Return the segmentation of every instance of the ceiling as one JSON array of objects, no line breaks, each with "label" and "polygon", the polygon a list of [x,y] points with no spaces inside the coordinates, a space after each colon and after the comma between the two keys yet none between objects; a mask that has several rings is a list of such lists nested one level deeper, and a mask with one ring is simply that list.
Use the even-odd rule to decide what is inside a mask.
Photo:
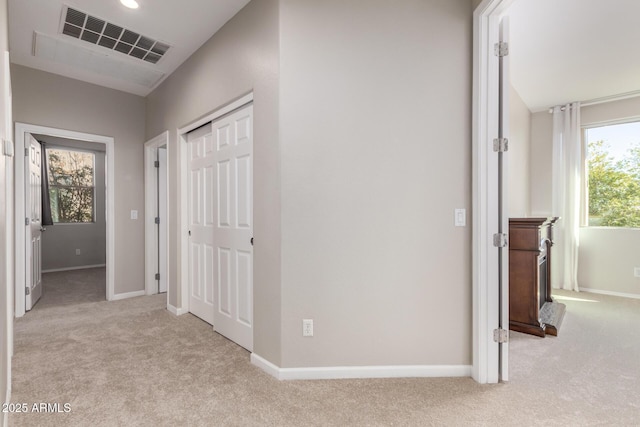
[{"label": "ceiling", "polygon": [[[138,0],[140,7],[136,10],[127,9],[117,0],[9,0],[9,29],[11,62],[139,95],[146,96],[177,68],[250,0]],[[640,92],[640,28],[637,22],[640,11],[640,0],[515,0],[508,12],[510,19],[510,68],[512,84],[532,112],[540,111],[556,105],[574,101],[585,101],[623,94]],[[139,40],[151,39],[170,48],[155,64],[102,46],[63,34],[67,6],[142,36]],[[131,52],[139,52],[133,41]]]},{"label": "ceiling", "polygon": [[638,20],[640,13],[640,0],[515,0],[508,12],[510,23],[510,68],[512,85],[532,112],[540,111],[555,105],[576,101],[590,101],[625,94],[640,94],[640,27]]},{"label": "ceiling", "polygon": [[[143,96],[147,95],[175,70],[230,19],[250,1],[247,0],[138,0],[140,7],[135,10],[125,8],[118,0],[9,0],[9,37],[11,62],[17,64]],[[64,22],[68,16],[80,17],[88,28],[82,29],[71,24],[65,27]],[[81,13],[67,16],[67,6]],[[63,28],[72,29],[66,33],[77,35],[71,36],[63,33]],[[119,49],[107,48],[112,44]]]}]

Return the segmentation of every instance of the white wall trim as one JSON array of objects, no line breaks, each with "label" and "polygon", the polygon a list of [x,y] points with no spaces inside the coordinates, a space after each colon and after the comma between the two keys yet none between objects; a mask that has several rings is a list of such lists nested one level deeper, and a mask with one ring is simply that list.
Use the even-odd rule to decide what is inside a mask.
[{"label": "white wall trim", "polygon": [[179,309],[172,305],[168,303],[167,304],[167,310],[171,313],[177,316],[180,316],[188,313],[188,310],[183,309]]},{"label": "white wall trim", "polygon": [[26,217],[24,196],[25,174],[24,153],[26,133],[47,135],[65,138],[101,143],[105,144],[107,164],[106,169],[106,300],[111,301],[114,295],[115,277],[115,195],[115,163],[114,138],[105,136],[42,126],[15,122],[15,150],[16,154],[15,169],[15,203],[14,208],[16,225],[15,236],[15,317],[22,317],[25,313],[25,294],[26,250],[24,218]]},{"label": "white wall trim", "polygon": [[70,271],[87,269],[96,268],[106,267],[106,264],[98,264],[96,265],[88,265],[69,267],[60,268],[43,270],[42,273],[48,273],[57,272]]},{"label": "white wall trim", "polygon": [[178,298],[176,310],[188,312],[189,307],[188,254],[188,194],[187,184],[188,180],[187,145],[186,134],[235,110],[253,101],[253,92],[239,98],[216,110],[212,113],[185,126],[177,129],[177,135],[176,140],[179,145],[177,148],[178,156],[179,171],[178,175],[179,179],[178,186],[180,190],[179,200],[180,204],[178,221],[179,227],[179,233],[178,240],[180,247],[176,250],[180,257],[180,268],[179,281],[176,285]]},{"label": "white wall trim", "polygon": [[640,294],[625,293],[612,291],[594,289],[590,288],[586,288],[580,287],[580,292],[592,293],[605,295],[625,298],[636,299],[640,299]]},{"label": "white wall trim", "polygon": [[[493,341],[492,332],[499,325],[499,296],[498,288],[499,272],[497,260],[497,250],[492,246],[491,239],[498,227],[497,190],[497,162],[490,157],[493,138],[497,138],[498,116],[497,100],[498,96],[497,61],[494,56],[493,43],[498,40],[499,18],[506,10],[513,0],[484,0],[475,10],[473,16],[473,107],[472,129],[473,233],[472,247],[473,253],[472,291],[473,323],[472,330],[473,340],[472,345],[473,363],[472,376],[478,383],[496,383],[499,379],[499,345]],[[495,181],[494,188],[489,184]]]},{"label": "white wall trim", "polygon": [[[166,131],[145,143],[144,157],[145,179],[145,291],[148,296],[158,292],[158,283],[155,277],[156,271],[168,278],[168,266],[158,266],[158,240],[155,231],[155,216],[157,201],[156,189],[158,185],[156,169],[154,164],[158,148],[168,145],[169,139],[169,131]],[[168,214],[162,219],[161,223],[168,224],[169,219]]]},{"label": "white wall trim", "polygon": [[124,293],[116,294],[113,295],[111,301],[114,301],[126,299],[145,295],[145,291],[143,290],[139,290],[141,291],[136,291]]},{"label": "white wall trim", "polygon": [[469,365],[406,365],[384,366],[348,366],[326,367],[284,368],[280,368],[252,352],[251,357],[252,363],[270,375],[280,380],[309,380],[332,379],[355,379],[378,378],[423,378],[446,377],[470,377],[473,368]]}]

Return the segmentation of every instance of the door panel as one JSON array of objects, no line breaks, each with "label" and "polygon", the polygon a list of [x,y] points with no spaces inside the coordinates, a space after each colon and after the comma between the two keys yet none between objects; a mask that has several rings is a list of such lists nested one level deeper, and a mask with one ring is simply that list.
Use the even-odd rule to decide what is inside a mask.
[{"label": "door panel", "polygon": [[[509,56],[507,55],[499,58],[499,133],[498,138],[508,138],[508,121],[510,80],[509,75]],[[509,247],[499,248],[499,273],[500,294],[499,327],[508,331],[509,325]],[[508,151],[498,153],[498,176],[499,232],[508,234],[508,216],[506,199],[508,180]],[[499,372],[500,381],[509,381],[509,345],[508,341],[499,344],[500,361]],[[508,16],[501,18],[500,27],[500,41],[509,44],[509,25]]]},{"label": "door panel", "polygon": [[42,201],[41,196],[41,145],[33,136],[29,135],[30,142],[29,153],[26,160],[28,175],[25,200],[27,201],[26,211],[28,214],[29,223],[27,226],[27,265],[26,278],[27,294],[25,300],[25,310],[30,311],[42,294],[41,249],[42,226],[41,223]]},{"label": "door panel", "polygon": [[157,271],[161,274],[158,283],[158,291],[161,293],[167,292],[167,253],[168,243],[167,239],[168,229],[168,214],[167,191],[167,148],[158,148],[158,159],[159,163],[158,174],[158,215],[160,218],[160,224],[158,224],[158,242],[159,256],[158,263],[159,267]]},{"label": "door panel", "polygon": [[253,248],[252,244],[253,222],[253,142],[252,128],[253,107],[250,105],[212,123],[216,149],[217,181],[214,190],[218,205],[215,231],[215,243],[218,255],[216,267],[218,271],[216,285],[218,297],[214,313],[214,327],[216,331],[251,351],[253,344]]},{"label": "door panel", "polygon": [[210,126],[188,135],[190,176],[188,185],[189,209],[189,228],[190,232],[189,241],[189,281],[190,285],[189,304],[190,312],[213,325],[214,301],[214,290],[213,286],[214,274],[213,213],[213,163],[214,165],[211,130]]}]

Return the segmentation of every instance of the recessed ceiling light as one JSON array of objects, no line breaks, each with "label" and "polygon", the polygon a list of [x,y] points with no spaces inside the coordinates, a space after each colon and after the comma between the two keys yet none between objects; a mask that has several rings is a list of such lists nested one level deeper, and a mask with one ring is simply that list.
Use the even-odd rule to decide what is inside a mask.
[{"label": "recessed ceiling light", "polygon": [[126,7],[133,9],[137,9],[139,6],[136,0],[120,0],[121,3]]}]

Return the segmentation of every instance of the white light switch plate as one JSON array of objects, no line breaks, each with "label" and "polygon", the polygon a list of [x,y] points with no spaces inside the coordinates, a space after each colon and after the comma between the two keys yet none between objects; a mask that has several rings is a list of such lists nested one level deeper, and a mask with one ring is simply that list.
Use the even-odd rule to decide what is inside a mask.
[{"label": "white light switch plate", "polygon": [[466,209],[455,209],[454,219],[456,228],[457,227],[462,227],[466,226]]},{"label": "white light switch plate", "polygon": [[131,210],[131,219],[133,220],[137,220],[138,218],[138,211],[136,210]]},{"label": "white light switch plate", "polygon": [[13,142],[10,140],[3,139],[5,140],[2,140],[2,154],[3,154],[8,157],[13,157],[14,153],[14,149]]}]

